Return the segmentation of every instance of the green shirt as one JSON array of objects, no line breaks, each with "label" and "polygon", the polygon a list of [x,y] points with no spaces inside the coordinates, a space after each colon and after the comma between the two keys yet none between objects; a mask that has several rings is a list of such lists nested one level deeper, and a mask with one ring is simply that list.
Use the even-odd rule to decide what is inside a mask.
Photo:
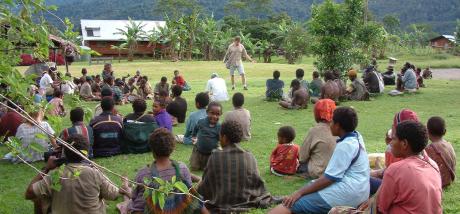
[{"label": "green shirt", "polygon": [[194,128],[192,135],[193,137],[197,137],[197,144],[196,142],[197,149],[200,153],[207,154],[211,154],[212,150],[216,149],[218,146],[220,129],[221,127],[220,123],[218,123],[213,126],[212,127],[207,116],[206,117],[198,121],[197,125]]}]

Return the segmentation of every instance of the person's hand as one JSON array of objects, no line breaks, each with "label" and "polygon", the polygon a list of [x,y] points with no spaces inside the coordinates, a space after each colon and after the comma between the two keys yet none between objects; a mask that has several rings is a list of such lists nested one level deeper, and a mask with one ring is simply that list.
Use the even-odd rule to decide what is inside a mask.
[{"label": "person's hand", "polygon": [[46,167],[47,170],[52,170],[56,168],[57,168],[57,166],[55,162],[57,162],[55,161],[59,159],[55,156],[50,156],[47,162]]},{"label": "person's hand", "polygon": [[363,211],[367,209],[369,206],[369,200],[366,200],[366,201],[362,203],[362,204],[358,206],[357,210],[359,211]]},{"label": "person's hand", "polygon": [[296,192],[291,195],[287,197],[283,200],[283,205],[287,207],[287,208],[291,208],[293,205],[301,196],[299,193]]}]

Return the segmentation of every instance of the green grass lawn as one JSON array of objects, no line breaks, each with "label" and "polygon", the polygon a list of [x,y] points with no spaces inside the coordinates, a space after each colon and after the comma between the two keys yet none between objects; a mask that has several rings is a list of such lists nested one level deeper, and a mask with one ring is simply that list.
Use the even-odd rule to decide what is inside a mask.
[{"label": "green grass lawn", "polygon": [[[312,64],[312,58],[305,58],[302,64],[295,65],[279,64],[244,63],[248,78],[249,90],[244,92],[239,80],[235,91],[243,92],[246,98],[245,106],[252,113],[252,131],[253,137],[251,141],[243,143],[243,147],[251,151],[257,159],[260,173],[265,181],[268,189],[273,195],[287,195],[308,182],[296,177],[281,178],[270,175],[269,168],[269,156],[276,143],[276,133],[279,126],[288,125],[294,126],[298,135],[294,143],[301,144],[308,131],[314,124],[314,120],[311,105],[305,110],[284,110],[279,108],[277,103],[263,101],[266,79],[272,77],[272,71],[276,69],[281,70],[281,78],[287,86],[295,76],[295,69],[302,67],[306,72],[306,79],[311,80]],[[446,137],[453,145],[460,156],[460,81],[427,80],[425,88],[415,95],[406,95],[398,97],[391,97],[387,95],[376,97],[368,102],[350,102],[342,103],[343,106],[352,106],[357,110],[359,118],[359,125],[357,129],[363,135],[368,153],[384,151],[386,146],[384,142],[384,135],[391,126],[394,114],[403,108],[410,108],[416,111],[424,122],[431,116],[438,115],[446,119],[448,132]],[[184,96],[189,103],[189,113],[194,110],[194,95],[203,90],[206,82],[212,72],[217,72],[226,79],[229,87],[228,73],[221,62],[161,62],[140,61],[128,63],[114,63],[115,74],[119,77],[129,73],[133,75],[138,68],[144,75],[148,75],[152,85],[159,80],[161,76],[167,76],[169,80],[173,75],[172,71],[178,68],[193,88],[191,92],[185,92]],[[31,202],[24,200],[24,192],[29,182],[36,173],[30,168],[22,164],[14,165],[0,162],[0,213],[31,213],[33,207]],[[152,154],[143,154],[139,155],[122,155],[110,158],[97,159],[94,161],[122,174],[127,174],[130,178],[134,177],[137,170],[152,162]],[[456,182],[443,193],[443,205],[445,213],[460,213],[460,184]],[[82,66],[88,68],[90,74],[99,74],[102,69],[102,65],[89,65],[81,63],[76,63],[70,67],[72,74],[79,77]],[[192,150],[190,146],[178,145],[173,155],[174,159],[187,163]],[[414,59],[415,63],[420,62],[422,66],[437,65],[442,65],[443,61],[423,59]],[[182,124],[173,129],[175,134],[183,134],[186,127]],[[117,107],[124,114],[131,112],[131,105]],[[108,213],[116,213],[115,206],[116,202],[109,202]],[[224,111],[231,110],[231,102],[223,103]],[[459,64],[460,58],[447,59],[448,63]],[[7,150],[0,146],[0,154],[5,154]],[[117,184],[121,183],[116,177],[109,175]],[[267,210],[254,210],[254,213],[265,213]],[[70,121],[65,117],[65,124],[70,126]],[[35,166],[42,167],[44,163],[36,163]],[[400,59],[401,63],[409,59]],[[385,91],[392,90],[388,86]],[[95,102],[87,105],[95,106]]]}]

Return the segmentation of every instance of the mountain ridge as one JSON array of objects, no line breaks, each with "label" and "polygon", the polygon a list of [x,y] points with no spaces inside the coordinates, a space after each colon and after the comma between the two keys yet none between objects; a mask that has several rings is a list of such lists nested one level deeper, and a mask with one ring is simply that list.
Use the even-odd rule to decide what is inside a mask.
[{"label": "mountain ridge", "polygon": [[[455,20],[460,18],[460,0],[440,0],[436,1],[428,0],[404,0],[404,4],[399,0],[369,0],[369,8],[376,20],[381,21],[385,15],[396,15],[400,19],[402,28],[415,23],[425,23],[430,24],[435,32],[442,34],[452,34],[455,27]],[[46,5],[54,5],[58,6],[58,10],[53,12],[60,17],[69,17],[78,28],[80,19],[126,19],[130,17],[134,19],[153,20],[162,20],[162,15],[154,12],[157,0],[133,0],[129,1],[125,0],[46,0]],[[321,3],[323,0],[273,0],[272,6],[274,13],[285,12],[295,20],[300,21],[305,21],[310,17],[311,9],[311,5],[315,3]],[[209,15],[213,14],[216,19],[219,19],[226,15],[224,7],[229,0],[197,0],[204,10],[204,14]],[[48,15],[48,20],[53,24],[57,24],[57,20]]]}]

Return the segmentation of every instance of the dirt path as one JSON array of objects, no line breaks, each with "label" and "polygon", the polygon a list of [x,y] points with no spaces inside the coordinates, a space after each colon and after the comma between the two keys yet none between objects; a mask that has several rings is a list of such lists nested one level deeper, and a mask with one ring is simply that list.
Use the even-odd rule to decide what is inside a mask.
[{"label": "dirt path", "polygon": [[460,80],[460,69],[456,69],[452,68],[454,69],[432,69],[433,73],[433,79],[451,80]]}]

